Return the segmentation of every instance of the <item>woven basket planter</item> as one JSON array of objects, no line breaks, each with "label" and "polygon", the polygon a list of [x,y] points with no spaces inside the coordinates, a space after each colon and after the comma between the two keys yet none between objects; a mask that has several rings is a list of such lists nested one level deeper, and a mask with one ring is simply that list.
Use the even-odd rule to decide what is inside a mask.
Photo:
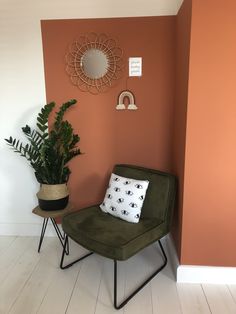
[{"label": "woven basket planter", "polygon": [[41,184],[40,190],[37,194],[39,205],[39,207],[43,210],[47,211],[60,210],[64,209],[67,205],[69,200],[69,192],[66,183],[62,184],[54,184],[56,185]]}]

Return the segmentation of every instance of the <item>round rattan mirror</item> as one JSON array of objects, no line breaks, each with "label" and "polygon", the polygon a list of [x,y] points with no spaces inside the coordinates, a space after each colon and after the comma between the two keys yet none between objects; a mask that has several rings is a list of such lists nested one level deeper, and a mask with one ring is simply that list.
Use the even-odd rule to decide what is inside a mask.
[{"label": "round rattan mirror", "polygon": [[82,36],[70,46],[69,52],[67,53],[66,58],[67,65],[66,70],[70,77],[73,84],[77,86],[80,90],[89,92],[93,94],[104,92],[116,82],[122,75],[122,50],[117,45],[116,40],[109,38],[104,34],[100,34],[90,33],[90,34]]},{"label": "round rattan mirror", "polygon": [[108,59],[105,53],[102,51],[98,49],[91,48],[86,51],[81,58],[81,65],[82,70],[87,77],[94,79],[98,79],[102,77],[107,73],[108,67]]}]

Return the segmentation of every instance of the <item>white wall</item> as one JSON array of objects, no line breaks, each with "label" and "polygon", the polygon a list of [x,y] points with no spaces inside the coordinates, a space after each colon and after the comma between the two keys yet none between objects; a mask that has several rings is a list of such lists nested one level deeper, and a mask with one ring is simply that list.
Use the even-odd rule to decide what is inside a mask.
[{"label": "white wall", "polygon": [[39,235],[41,219],[32,214],[32,208],[36,207],[37,201],[35,195],[38,189],[38,185],[36,181],[32,170],[24,159],[11,151],[6,145],[3,139],[11,136],[23,138],[19,129],[26,124],[34,124],[34,119],[41,106],[45,104],[44,74],[40,23],[40,19],[118,17],[135,16],[176,15],[182,0],[122,0],[118,1],[112,0],[30,0],[0,0],[0,129],[0,235]]}]

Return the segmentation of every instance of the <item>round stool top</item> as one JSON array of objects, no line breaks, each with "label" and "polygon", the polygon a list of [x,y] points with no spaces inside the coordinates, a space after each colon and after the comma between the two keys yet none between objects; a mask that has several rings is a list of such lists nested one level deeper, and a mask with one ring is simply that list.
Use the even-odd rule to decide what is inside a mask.
[{"label": "round stool top", "polygon": [[73,205],[69,202],[66,208],[62,210],[48,211],[43,210],[38,206],[33,209],[32,212],[33,213],[44,218],[57,218],[61,217],[70,212],[73,210]]}]

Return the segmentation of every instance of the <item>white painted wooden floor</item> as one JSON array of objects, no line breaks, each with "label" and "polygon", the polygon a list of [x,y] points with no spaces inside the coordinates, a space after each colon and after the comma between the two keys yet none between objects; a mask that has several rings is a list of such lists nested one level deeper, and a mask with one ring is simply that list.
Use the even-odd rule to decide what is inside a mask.
[{"label": "white painted wooden floor", "polygon": [[[113,297],[113,262],[98,255],[93,255],[66,270],[60,270],[59,265],[61,253],[61,247],[57,238],[45,238],[40,254],[37,253],[38,237],[0,237],[0,313],[8,313],[31,314],[35,313],[46,314],[58,314],[62,313],[75,314],[108,314],[112,313],[137,314],[193,314],[197,313],[230,314],[236,314],[236,286],[218,285],[176,284],[170,262],[167,267],[155,278],[121,310],[117,311],[112,307]],[[140,276],[144,277],[152,271],[160,259],[156,253],[158,246],[154,245],[125,262],[119,262],[119,285],[120,297],[126,295],[140,280]],[[72,259],[84,253],[85,250],[71,242],[71,253],[69,259]]]}]

